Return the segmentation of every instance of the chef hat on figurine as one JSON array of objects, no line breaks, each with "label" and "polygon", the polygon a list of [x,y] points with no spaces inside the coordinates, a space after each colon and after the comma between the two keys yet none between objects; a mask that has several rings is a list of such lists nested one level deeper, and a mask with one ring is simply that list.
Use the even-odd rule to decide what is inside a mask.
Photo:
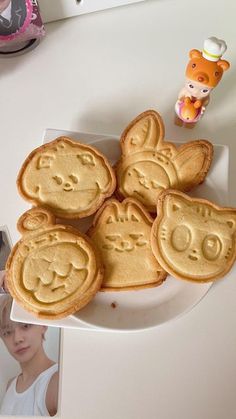
[{"label": "chef hat on figurine", "polygon": [[204,48],[202,52],[202,56],[206,59],[210,61],[214,61],[216,62],[221,59],[222,54],[223,55],[227,48],[227,46],[224,40],[219,39],[215,37],[210,37],[204,41]]}]

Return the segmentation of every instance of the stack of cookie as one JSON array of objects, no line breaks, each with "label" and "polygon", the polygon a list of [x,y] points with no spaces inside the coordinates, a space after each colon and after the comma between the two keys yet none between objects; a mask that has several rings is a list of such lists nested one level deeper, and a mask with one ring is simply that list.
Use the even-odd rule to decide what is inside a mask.
[{"label": "stack of cookie", "polygon": [[[27,310],[42,318],[62,318],[81,309],[92,299],[99,290],[108,291],[134,290],[161,285],[169,273],[176,278],[198,282],[212,281],[225,275],[235,262],[235,244],[236,210],[232,208],[222,208],[207,200],[191,198],[184,193],[203,182],[210,168],[213,156],[213,146],[208,140],[194,140],[177,148],[173,143],[164,140],[164,127],[161,117],[157,112],[151,110],[143,113],[130,123],[121,136],[121,156],[114,168],[104,155],[95,148],[65,137],[61,137],[34,150],[24,162],[17,179],[18,190],[23,197],[33,204],[33,208],[19,218],[18,227],[23,237],[13,248],[7,263],[7,283],[11,294]],[[93,215],[92,225],[85,235],[68,224],[70,220],[83,218]],[[57,223],[59,219],[67,219],[67,223]]]}]

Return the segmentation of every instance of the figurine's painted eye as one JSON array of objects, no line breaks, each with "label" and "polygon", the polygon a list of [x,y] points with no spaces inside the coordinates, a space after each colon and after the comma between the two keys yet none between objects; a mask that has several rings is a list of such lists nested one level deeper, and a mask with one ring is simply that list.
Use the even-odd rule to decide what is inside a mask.
[{"label": "figurine's painted eye", "polygon": [[216,78],[217,77],[218,77],[220,73],[217,71],[215,73]]},{"label": "figurine's painted eye", "polygon": [[203,94],[204,93],[208,93],[209,90],[207,89],[202,89]]},{"label": "figurine's painted eye", "polygon": [[191,88],[193,88],[195,87],[191,84],[189,84],[190,89]]},{"label": "figurine's painted eye", "polygon": [[196,64],[194,62],[192,65],[192,68],[195,68],[196,66]]}]

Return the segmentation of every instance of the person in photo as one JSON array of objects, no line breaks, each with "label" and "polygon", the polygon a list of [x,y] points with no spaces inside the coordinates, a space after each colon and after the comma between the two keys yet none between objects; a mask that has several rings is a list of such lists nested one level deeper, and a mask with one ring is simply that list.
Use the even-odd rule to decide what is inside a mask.
[{"label": "person in photo", "polygon": [[27,13],[26,4],[25,0],[0,0],[0,35],[7,36],[18,31],[23,25],[25,21]]},{"label": "person in photo", "polygon": [[4,270],[2,271],[0,271],[0,295],[5,293],[8,292],[7,286],[6,283],[6,274]]},{"label": "person in photo", "polygon": [[5,268],[6,262],[10,252],[10,245],[7,238],[5,231],[0,230],[0,294],[8,292],[6,284],[6,279]]},{"label": "person in photo", "polygon": [[0,410],[0,415],[22,415],[53,416],[57,413],[58,399],[58,385],[59,381],[58,364],[48,358],[44,350],[43,344],[47,327],[42,325],[36,325],[25,323],[19,323],[11,320],[10,315],[12,298],[9,294],[0,296],[0,336],[11,356],[18,362],[22,372],[17,376],[9,380],[6,387],[6,392],[3,398]]}]

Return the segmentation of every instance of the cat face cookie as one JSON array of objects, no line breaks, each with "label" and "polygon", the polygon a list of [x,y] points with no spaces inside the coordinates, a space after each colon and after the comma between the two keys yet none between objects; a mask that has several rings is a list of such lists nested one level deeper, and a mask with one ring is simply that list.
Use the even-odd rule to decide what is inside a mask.
[{"label": "cat face cookie", "polygon": [[160,266],[153,255],[150,244],[150,238],[151,228],[153,220],[143,206],[138,201],[128,198],[121,203],[114,199],[107,200],[95,216],[93,225],[88,232],[88,234],[96,247],[99,251],[104,265],[104,279],[102,285],[102,290],[119,290],[136,289],[159,285],[165,280],[167,274]]},{"label": "cat face cookie", "polygon": [[87,145],[71,140],[66,137],[59,137],[59,138],[34,150],[25,161],[19,173],[17,181],[18,190],[25,199],[36,205],[41,205],[46,207],[52,211],[56,216],[63,218],[81,218],[93,214],[102,204],[105,198],[109,197],[114,191],[116,184],[115,175],[107,159],[96,149]]},{"label": "cat face cookie", "polygon": [[231,269],[236,257],[235,243],[236,235],[236,209],[230,208],[222,208],[214,204],[207,200],[191,198],[183,193],[175,190],[170,190],[162,193],[158,201],[157,210],[158,215],[153,224],[151,236],[151,243],[153,251],[158,261],[163,268],[174,277],[199,282],[213,281],[224,276]]},{"label": "cat face cookie", "polygon": [[18,223],[18,229],[24,236],[13,248],[7,262],[7,285],[10,293],[25,309],[33,313],[38,317],[49,319],[59,319],[79,310],[89,302],[100,288],[103,276],[103,268],[95,250],[89,239],[72,227],[63,225],[56,225],[54,217],[50,212],[40,207],[36,207],[28,211],[21,216]]},{"label": "cat face cookie", "polygon": [[122,135],[120,140],[122,153],[121,158],[116,167],[117,177],[117,192],[120,197],[132,197],[137,199],[151,212],[155,212],[157,199],[161,192],[169,188],[174,188],[179,190],[186,191],[203,182],[211,164],[213,153],[213,147],[211,143],[205,140],[197,140],[189,142],[177,148],[173,143],[164,141],[164,127],[162,119],[158,113],[152,110],[150,110],[141,114],[131,122]]}]

